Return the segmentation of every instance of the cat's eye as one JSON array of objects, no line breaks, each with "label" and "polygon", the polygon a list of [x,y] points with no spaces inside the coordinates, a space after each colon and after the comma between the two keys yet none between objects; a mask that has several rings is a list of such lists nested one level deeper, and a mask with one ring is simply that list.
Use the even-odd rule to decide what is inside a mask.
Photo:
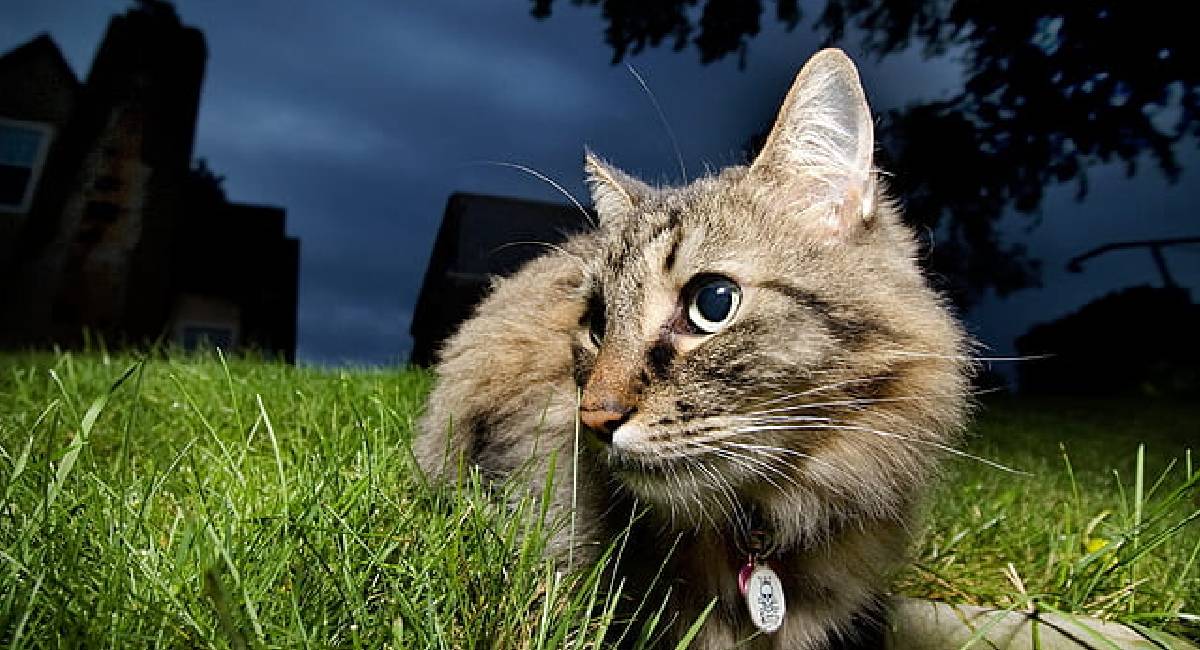
[{"label": "cat's eye", "polygon": [[689,293],[687,310],[688,324],[700,333],[713,334],[729,324],[737,312],[741,299],[741,289],[737,284],[728,278],[716,276],[708,276],[700,280]]}]

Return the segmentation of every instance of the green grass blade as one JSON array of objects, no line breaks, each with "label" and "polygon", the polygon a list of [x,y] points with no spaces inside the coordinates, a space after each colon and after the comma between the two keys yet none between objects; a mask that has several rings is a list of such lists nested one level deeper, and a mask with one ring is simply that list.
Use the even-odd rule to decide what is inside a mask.
[{"label": "green grass blade", "polygon": [[683,650],[687,648],[695,638],[702,627],[718,601],[718,599],[714,597],[696,620],[689,627],[686,633],[680,639],[676,645],[674,650]]}]

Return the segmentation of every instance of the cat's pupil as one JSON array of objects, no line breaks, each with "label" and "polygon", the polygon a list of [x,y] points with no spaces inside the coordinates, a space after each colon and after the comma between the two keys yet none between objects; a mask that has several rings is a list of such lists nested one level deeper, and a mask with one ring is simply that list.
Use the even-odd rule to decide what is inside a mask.
[{"label": "cat's pupil", "polygon": [[713,322],[721,322],[729,315],[733,304],[733,288],[726,285],[710,285],[701,289],[697,296],[697,308],[700,314],[707,320]]}]

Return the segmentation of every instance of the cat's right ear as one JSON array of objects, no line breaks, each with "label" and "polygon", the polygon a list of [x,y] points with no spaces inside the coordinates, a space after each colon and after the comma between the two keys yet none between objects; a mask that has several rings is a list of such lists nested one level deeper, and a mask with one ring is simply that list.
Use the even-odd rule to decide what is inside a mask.
[{"label": "cat's right ear", "polygon": [[877,206],[877,191],[872,163],[874,144],[872,119],[856,68],[850,59],[841,50],[827,49],[814,55],[803,67],[786,97],[777,119],[761,151],[751,166],[751,175],[771,189],[771,194],[783,212],[795,215],[830,236],[845,236],[870,221]]},{"label": "cat's right ear", "polygon": [[612,166],[589,150],[585,150],[585,168],[586,180],[591,194],[593,205],[602,224],[617,219],[633,211],[643,199],[653,191],[648,185]]}]

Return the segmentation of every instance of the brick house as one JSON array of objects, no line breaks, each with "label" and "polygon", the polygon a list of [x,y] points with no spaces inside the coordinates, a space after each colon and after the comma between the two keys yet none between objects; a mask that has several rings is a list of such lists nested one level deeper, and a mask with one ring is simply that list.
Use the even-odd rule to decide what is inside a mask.
[{"label": "brick house", "polygon": [[112,18],[85,81],[77,80],[55,43],[44,34],[0,57],[0,344],[12,348],[53,344],[73,348],[95,334],[114,346],[167,340],[191,348],[206,342],[230,348],[249,348],[294,361],[299,241],[285,234],[285,214],[282,208],[227,202],[216,177],[192,167],[193,142],[207,52],[203,33],[182,23],[171,4],[157,0],[143,0],[127,12]]}]

